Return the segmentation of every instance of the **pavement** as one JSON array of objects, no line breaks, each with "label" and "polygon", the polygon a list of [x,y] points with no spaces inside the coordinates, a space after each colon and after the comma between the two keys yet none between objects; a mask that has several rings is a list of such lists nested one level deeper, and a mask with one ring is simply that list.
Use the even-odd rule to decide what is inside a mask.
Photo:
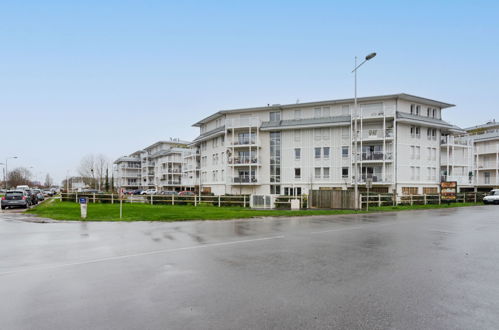
[{"label": "pavement", "polygon": [[371,214],[259,219],[227,221],[149,222],[114,223],[110,222],[58,222],[11,212],[0,212],[0,329],[499,329],[499,206],[487,206]]}]

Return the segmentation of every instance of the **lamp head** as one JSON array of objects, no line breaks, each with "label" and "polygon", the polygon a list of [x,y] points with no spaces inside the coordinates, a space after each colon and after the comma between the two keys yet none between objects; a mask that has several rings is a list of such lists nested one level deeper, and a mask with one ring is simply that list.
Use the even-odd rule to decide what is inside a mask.
[{"label": "lamp head", "polygon": [[377,55],[374,51],[373,53],[368,54],[365,58],[366,62],[367,61],[373,58]]}]

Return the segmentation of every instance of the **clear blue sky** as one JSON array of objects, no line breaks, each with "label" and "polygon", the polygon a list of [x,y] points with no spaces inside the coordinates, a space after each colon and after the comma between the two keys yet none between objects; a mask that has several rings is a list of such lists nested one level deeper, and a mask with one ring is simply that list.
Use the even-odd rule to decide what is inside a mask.
[{"label": "clear blue sky", "polygon": [[355,55],[362,56],[374,50],[379,55],[359,72],[359,96],[404,92],[457,104],[443,115],[446,119],[459,126],[471,126],[499,116],[497,101],[499,89],[499,1],[354,1],[86,1],[4,1],[0,3],[0,129],[2,137],[0,160],[10,155],[18,155],[20,159],[10,162],[9,166],[33,166],[35,174],[50,172],[59,182],[69,169],[75,175],[80,158],[89,153],[104,153],[113,159],[170,136],[192,140],[198,133],[190,124],[220,109],[265,105],[269,103],[289,103],[351,97],[354,79],[350,73]]}]

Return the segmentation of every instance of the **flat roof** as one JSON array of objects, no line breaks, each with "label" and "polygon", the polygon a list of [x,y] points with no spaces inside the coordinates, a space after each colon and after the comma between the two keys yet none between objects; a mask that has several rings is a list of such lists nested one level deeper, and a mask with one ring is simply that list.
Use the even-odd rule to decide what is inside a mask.
[{"label": "flat roof", "polygon": [[[231,113],[254,111],[277,110],[297,108],[318,106],[335,104],[350,103],[354,102],[354,98],[347,98],[345,99],[341,99],[320,101],[299,103],[282,105],[276,104],[262,107],[242,108],[236,109],[220,110],[213,114],[199,121],[192,125],[194,127],[198,127],[205,123],[217,118],[224,114]],[[454,104],[447,103],[430,99],[404,93],[397,94],[381,95],[377,96],[361,97],[357,98],[357,102],[368,102],[392,99],[401,99],[413,102],[424,103],[442,108],[447,108],[455,106]]]}]

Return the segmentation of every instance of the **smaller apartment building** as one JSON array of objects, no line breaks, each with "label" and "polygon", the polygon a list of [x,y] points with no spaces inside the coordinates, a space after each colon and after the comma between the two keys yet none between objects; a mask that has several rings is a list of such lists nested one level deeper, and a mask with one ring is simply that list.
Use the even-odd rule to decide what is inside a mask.
[{"label": "smaller apartment building", "polygon": [[187,154],[191,152],[189,145],[190,141],[182,141],[178,139],[172,139],[169,141],[159,141],[141,150],[137,151],[132,154],[118,158],[115,162],[116,178],[116,185],[127,190],[138,189],[177,190],[193,190],[194,186],[188,181],[184,182],[182,178],[184,174],[183,169],[184,159]]},{"label": "smaller apartment building", "polygon": [[442,136],[453,136],[463,131],[442,120],[442,111],[454,105],[407,94],[390,95],[360,98],[356,109],[353,99],[336,100],[219,111],[193,125],[200,128],[200,134],[192,144],[199,149],[201,189],[218,194],[282,194],[287,195],[307,193],[311,189],[351,189],[355,182],[363,189],[368,179],[373,181],[373,190],[381,192],[413,193],[437,193],[441,177],[440,144]]},{"label": "smaller apartment building", "polygon": [[473,160],[475,181],[474,183],[478,189],[484,190],[499,187],[499,124],[494,120],[485,124],[467,128],[468,136],[472,141],[474,148]]}]

